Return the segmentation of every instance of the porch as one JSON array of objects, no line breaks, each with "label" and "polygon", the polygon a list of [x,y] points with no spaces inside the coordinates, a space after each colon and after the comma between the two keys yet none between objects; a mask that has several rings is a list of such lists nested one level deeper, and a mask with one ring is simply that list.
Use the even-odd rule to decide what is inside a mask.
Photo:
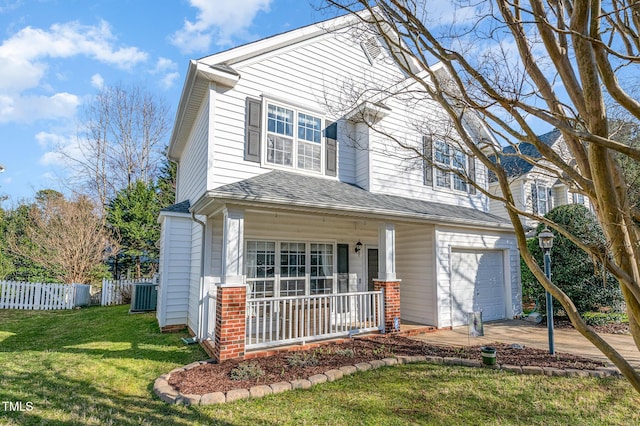
[{"label": "porch", "polygon": [[399,281],[385,282],[375,280],[375,291],[320,295],[255,298],[247,298],[247,286],[222,287],[216,286],[207,294],[205,302],[205,348],[209,354],[219,361],[246,356],[248,351],[256,352],[292,345],[305,345],[318,341],[348,337],[358,334],[372,332],[400,332]]}]

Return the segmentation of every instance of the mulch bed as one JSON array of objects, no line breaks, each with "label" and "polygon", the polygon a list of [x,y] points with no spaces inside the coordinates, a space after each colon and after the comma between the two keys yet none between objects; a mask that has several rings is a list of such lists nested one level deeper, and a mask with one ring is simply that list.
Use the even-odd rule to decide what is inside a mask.
[{"label": "mulch bed", "polygon": [[[210,363],[199,366],[192,369],[171,374],[169,384],[184,394],[204,394],[214,392],[225,392],[233,389],[248,388],[257,385],[302,379],[344,366],[400,355],[422,355],[471,359],[481,360],[480,346],[457,347],[433,345],[398,336],[377,336],[369,338],[355,338],[342,343],[331,343],[314,349],[292,352],[282,352],[271,356],[244,361],[240,360],[229,360],[220,364]],[[604,363],[573,355],[557,353],[552,356],[548,351],[527,347],[518,348],[508,344],[497,343],[490,346],[497,348],[497,362],[501,364],[579,369],[596,369]],[[242,364],[254,364],[265,373],[261,376],[251,380],[231,380],[232,371]],[[310,358],[317,360],[317,365],[297,366]]]}]

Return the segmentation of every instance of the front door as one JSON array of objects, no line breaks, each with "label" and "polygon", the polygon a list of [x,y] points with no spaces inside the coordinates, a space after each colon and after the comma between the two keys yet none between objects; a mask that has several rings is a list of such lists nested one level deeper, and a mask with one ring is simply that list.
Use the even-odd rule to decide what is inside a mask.
[{"label": "front door", "polygon": [[367,291],[374,291],[374,285],[373,280],[378,277],[378,248],[367,248]]}]

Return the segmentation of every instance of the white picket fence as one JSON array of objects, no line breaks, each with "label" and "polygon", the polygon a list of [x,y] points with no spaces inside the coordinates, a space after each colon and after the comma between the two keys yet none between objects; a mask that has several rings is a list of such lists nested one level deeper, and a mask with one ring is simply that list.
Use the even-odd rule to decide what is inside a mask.
[{"label": "white picket fence", "polygon": [[[89,289],[87,285],[77,284],[39,283],[8,281],[0,281],[0,309],[41,310],[52,310],[71,309],[78,305],[83,306],[90,297],[88,293]],[[151,283],[155,282],[155,278],[133,280],[103,280],[100,301],[101,306],[124,304],[129,303],[133,284],[144,282]],[[80,301],[76,302],[79,287],[83,287],[85,297],[80,297]]]},{"label": "white picket fence", "polygon": [[103,279],[102,286],[102,293],[101,304],[102,306],[115,305],[130,303],[132,287],[135,283],[154,283],[156,278],[142,278],[144,279],[124,280],[109,280]]},{"label": "white picket fence", "polygon": [[37,283],[6,281],[0,281],[0,309],[44,310],[72,309],[74,307],[76,288],[76,284],[67,285],[63,284]]}]

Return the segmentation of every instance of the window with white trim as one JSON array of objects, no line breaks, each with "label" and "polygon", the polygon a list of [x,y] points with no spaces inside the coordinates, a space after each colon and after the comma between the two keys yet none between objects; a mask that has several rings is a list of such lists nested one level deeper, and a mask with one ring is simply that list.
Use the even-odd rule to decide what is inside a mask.
[{"label": "window with white trim", "polygon": [[321,294],[328,294],[333,292],[333,265],[334,261],[333,250],[333,244],[311,244],[311,257],[310,261],[311,265],[310,284],[310,295]]},{"label": "window with white trim", "polygon": [[320,243],[276,241],[246,241],[246,279],[250,289],[250,297],[257,298],[280,296],[292,296],[326,294],[334,293],[335,248],[333,243]]},{"label": "window with white trim", "polygon": [[258,241],[247,241],[246,258],[246,280],[250,287],[250,293],[252,298],[274,297],[275,281],[276,255],[276,246],[275,242]]},{"label": "window with white trim", "polygon": [[282,242],[280,245],[280,286],[279,296],[296,296],[305,294],[306,280],[306,243]]},{"label": "window with white trim", "polygon": [[579,204],[584,205],[585,203],[584,195],[581,193],[574,192],[573,194],[572,192],[573,203],[575,204]]},{"label": "window with white trim", "polygon": [[468,156],[461,150],[450,144],[437,140],[434,144],[434,153],[433,155],[435,167],[435,186],[442,188],[451,188],[458,191],[468,192],[468,183],[458,174],[466,175],[468,167]]},{"label": "window with white trim", "polygon": [[551,209],[551,189],[545,185],[539,184],[531,184],[531,188],[532,196],[531,194],[532,201],[533,213],[543,216]]},{"label": "window with white trim", "polygon": [[322,169],[323,138],[322,133],[322,117],[306,112],[268,102],[266,119],[267,123],[266,150],[266,163],[296,169],[320,173]]}]

